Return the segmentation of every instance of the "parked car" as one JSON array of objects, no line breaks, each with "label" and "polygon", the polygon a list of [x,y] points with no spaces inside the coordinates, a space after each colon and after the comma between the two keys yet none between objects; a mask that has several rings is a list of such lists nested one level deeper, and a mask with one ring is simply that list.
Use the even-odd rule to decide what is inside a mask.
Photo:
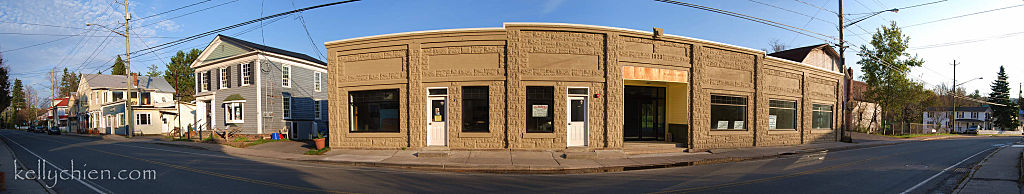
[{"label": "parked car", "polygon": [[968,127],[966,131],[963,133],[968,134],[977,134],[978,132],[978,127],[976,126],[971,126],[973,127]]},{"label": "parked car", "polygon": [[32,132],[38,133],[42,133],[46,131],[46,127],[44,126],[36,126]]},{"label": "parked car", "polygon": [[51,127],[45,131],[49,135],[59,135],[61,134],[60,129],[59,127]]}]

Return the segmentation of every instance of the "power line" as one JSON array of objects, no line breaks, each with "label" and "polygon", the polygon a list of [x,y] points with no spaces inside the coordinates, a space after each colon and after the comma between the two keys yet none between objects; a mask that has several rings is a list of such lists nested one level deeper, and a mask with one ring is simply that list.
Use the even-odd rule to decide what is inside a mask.
[{"label": "power line", "polygon": [[209,7],[191,12],[173,17],[165,19],[156,22],[145,24],[138,27],[145,27],[161,23],[162,22],[182,17],[196,13],[214,8],[231,3],[236,2],[239,0],[234,0],[227,2],[223,3]]},{"label": "power line", "polygon": [[1016,32],[999,35],[985,38],[975,39],[963,40],[950,42],[942,43],[927,45],[919,47],[912,47],[911,49],[923,50],[924,49],[936,48],[950,46],[973,43],[991,40],[998,39],[1007,38],[1019,35],[1024,34],[1024,30],[1020,32]]},{"label": "power line", "polygon": [[961,15],[945,18],[926,22],[920,23],[904,26],[901,28],[908,28],[922,25],[934,23],[948,20],[960,18],[969,16],[974,15],[986,13],[996,11],[1002,10],[1019,7],[1024,6],[1024,4],[1021,4],[1017,5],[1005,7],[993,9],[977,12]]},{"label": "power line", "polygon": [[[714,8],[699,5],[688,3],[681,2],[670,0],[655,0],[655,1],[678,5],[694,8],[717,13],[731,16],[764,24],[790,31],[827,42],[832,42],[828,40],[820,37],[824,37],[835,40],[836,38],[830,36],[815,32],[772,21],[738,13]],[[819,36],[815,36],[807,33],[817,34]]]},{"label": "power line", "polygon": [[[16,35],[37,36],[62,36],[67,37],[65,36],[78,37],[117,37],[119,36],[107,35],[87,35],[65,34],[51,34],[31,33],[9,32],[0,32],[0,35]],[[173,38],[182,38],[180,37],[176,37],[156,36],[149,36],[146,38],[164,38],[168,39]]]},{"label": "power line", "polygon": [[294,13],[335,5],[359,1],[361,0],[346,0],[348,1],[343,1],[313,6],[281,13],[252,20],[229,26],[213,30],[174,41],[169,42],[159,45],[152,47],[146,48],[132,52],[133,53],[140,55],[149,53],[164,49],[169,47],[200,38],[235,28],[248,25],[254,23],[269,19],[292,14]]},{"label": "power line", "polygon": [[807,5],[818,9],[821,10],[826,11],[832,13],[836,15],[838,15],[838,13],[834,11],[817,6],[806,2],[801,0],[794,0],[796,1]]},{"label": "power line", "polygon": [[159,13],[144,17],[143,17],[137,20],[145,20],[145,19],[157,16],[175,11],[179,10],[196,5],[204,3],[211,1],[212,0],[206,0],[198,2],[192,4],[177,8]]},{"label": "power line", "polygon": [[830,21],[821,19],[816,17],[817,16],[812,16],[799,12],[784,8],[774,5],[754,0],[747,0],[758,4],[759,4],[763,5],[782,10],[789,12],[807,17],[812,19],[813,20],[817,20],[828,23],[838,26],[839,25],[835,22]]},{"label": "power line", "polygon": [[[1,51],[0,52],[6,53],[8,52],[15,51],[19,50],[33,47],[47,44],[70,38],[75,36],[67,36],[65,37],[64,37],[49,41],[36,44],[18,48]],[[84,31],[81,33],[77,35],[79,36],[83,35],[86,33],[90,31]]]},{"label": "power line", "polygon": [[[303,28],[308,39],[312,49],[314,49],[320,58],[320,60],[326,61],[326,59],[325,54],[320,51],[319,48],[311,36],[304,20],[304,18],[301,12],[297,14],[298,19]],[[292,2],[293,8],[295,7],[294,2],[294,0]]]},{"label": "power line", "polygon": [[47,24],[28,23],[22,22],[16,22],[4,21],[0,21],[0,23],[4,23],[19,24],[25,25],[42,26],[46,27],[65,28],[73,29],[86,30],[91,30],[89,29],[79,27],[75,27],[63,26]]}]

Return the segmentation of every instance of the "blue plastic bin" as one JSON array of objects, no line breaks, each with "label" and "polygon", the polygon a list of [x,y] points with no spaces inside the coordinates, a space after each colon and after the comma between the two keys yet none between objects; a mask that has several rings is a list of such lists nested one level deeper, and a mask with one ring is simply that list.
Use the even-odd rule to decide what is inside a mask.
[{"label": "blue plastic bin", "polygon": [[280,138],[279,133],[272,133],[272,135],[271,139],[274,140],[280,140]]}]

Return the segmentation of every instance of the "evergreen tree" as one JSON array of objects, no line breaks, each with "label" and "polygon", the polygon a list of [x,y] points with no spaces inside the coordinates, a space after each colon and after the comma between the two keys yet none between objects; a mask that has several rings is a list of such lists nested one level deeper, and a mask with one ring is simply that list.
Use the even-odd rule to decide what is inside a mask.
[{"label": "evergreen tree", "polygon": [[1009,94],[1010,90],[1007,80],[1008,78],[1002,65],[1000,68],[997,78],[991,85],[992,92],[989,95],[988,102],[1000,105],[992,105],[993,114],[992,118],[994,119],[993,123],[1002,130],[1011,130],[1020,125],[1019,121],[1017,119],[1018,108],[1011,102]]},{"label": "evergreen tree", "polygon": [[192,49],[187,52],[182,51],[178,51],[175,56],[171,57],[171,62],[166,65],[166,69],[163,75],[166,81],[172,85],[176,91],[175,95],[181,97],[177,99],[181,102],[189,102],[194,99],[195,87],[195,81],[194,70],[190,66],[192,62],[196,60],[201,52],[199,49]]},{"label": "evergreen tree", "polygon": [[22,82],[20,79],[15,79],[14,84],[11,91],[12,91],[12,98],[10,103],[13,108],[20,109],[24,108],[27,106]]},{"label": "evergreen tree", "polygon": [[111,75],[127,75],[127,68],[125,64],[125,63],[120,56],[118,56],[115,61],[112,67],[111,71]]},{"label": "evergreen tree", "polygon": [[0,111],[5,110],[11,103],[11,98],[10,94],[11,84],[9,80],[9,74],[8,76],[10,70],[8,66],[4,63],[2,55],[0,55]]},{"label": "evergreen tree", "polygon": [[77,91],[80,78],[78,74],[74,72],[69,72],[67,68],[65,68],[63,74],[61,78],[59,89],[59,95],[62,97],[70,96],[70,92],[75,92]]},{"label": "evergreen tree", "polygon": [[148,68],[149,71],[145,74],[146,76],[151,77],[160,77],[162,76],[162,72],[158,71],[158,67],[154,64],[151,64]]}]

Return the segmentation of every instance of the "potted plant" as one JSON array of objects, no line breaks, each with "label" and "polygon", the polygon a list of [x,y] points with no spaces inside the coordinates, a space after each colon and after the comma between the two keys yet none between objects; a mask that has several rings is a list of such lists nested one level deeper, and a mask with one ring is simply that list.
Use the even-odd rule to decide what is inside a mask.
[{"label": "potted plant", "polygon": [[325,148],[325,139],[322,134],[323,133],[316,133],[316,137],[314,139],[315,145],[317,150],[320,150]]}]

